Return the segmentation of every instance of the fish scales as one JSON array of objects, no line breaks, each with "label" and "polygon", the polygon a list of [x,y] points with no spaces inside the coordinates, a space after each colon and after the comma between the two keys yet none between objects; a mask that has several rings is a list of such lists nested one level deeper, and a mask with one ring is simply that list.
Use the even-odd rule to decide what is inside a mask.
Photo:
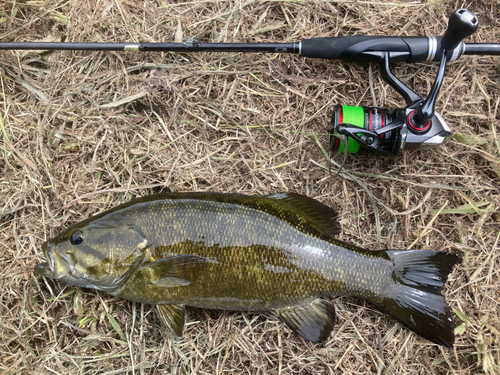
[{"label": "fish scales", "polygon": [[[365,298],[390,293],[392,280],[388,277],[379,277],[382,269],[389,275],[392,269],[390,261],[363,254],[357,254],[336,245],[333,240],[329,242],[304,233],[288,224],[279,217],[257,210],[228,203],[189,200],[160,201],[152,205],[144,205],[115,215],[126,215],[142,228],[146,236],[153,244],[152,258],[157,259],[184,254],[198,255],[208,260],[203,266],[203,270],[190,285],[167,289],[153,285],[145,296],[143,285],[150,276],[147,269],[134,275],[116,295],[125,298],[148,303],[184,303],[191,306],[221,309],[264,311],[308,302],[319,297],[334,296],[347,293]],[[201,214],[208,216],[209,220],[199,220]]]},{"label": "fish scales", "polygon": [[35,270],[41,275],[58,279],[74,285],[98,289],[129,300],[157,305],[161,316],[168,327],[181,335],[184,322],[184,306],[231,310],[270,311],[305,338],[314,341],[325,341],[335,324],[335,309],[328,299],[337,296],[349,295],[366,299],[426,338],[448,347],[453,338],[453,324],[448,305],[439,291],[457,259],[455,255],[438,252],[410,250],[369,251],[333,238],[340,230],[335,212],[313,199],[291,193],[257,196],[208,193],[179,193],[141,198],[81,222],[43,245],[44,254],[48,262],[38,265]]}]

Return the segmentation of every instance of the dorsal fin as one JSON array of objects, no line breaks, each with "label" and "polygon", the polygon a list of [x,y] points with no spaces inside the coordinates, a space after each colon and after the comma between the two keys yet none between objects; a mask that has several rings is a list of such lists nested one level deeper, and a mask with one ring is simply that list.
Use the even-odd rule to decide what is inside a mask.
[{"label": "dorsal fin", "polygon": [[141,203],[164,200],[197,200],[228,203],[244,206],[270,214],[279,218],[302,232],[318,237],[334,239],[341,231],[337,213],[331,208],[321,203],[316,200],[297,193],[290,192],[278,193],[267,195],[256,196],[232,193],[190,192],[188,193],[166,193],[157,195],[147,196],[133,200],[95,217],[98,218],[115,213],[133,206],[137,203]]},{"label": "dorsal fin", "polygon": [[320,236],[331,238],[335,237],[341,233],[341,228],[336,211],[314,199],[300,194],[287,192],[288,193],[279,193],[263,196],[261,197],[277,203],[277,204],[287,208],[288,210],[297,214],[296,223],[299,230],[301,225],[306,231],[317,231]]},{"label": "dorsal fin", "polygon": [[156,199],[190,199],[229,203],[240,205],[268,213],[281,219],[302,232],[318,237],[325,237],[331,239],[340,234],[341,230],[337,213],[331,208],[321,203],[316,200],[297,193],[290,192],[278,193],[267,195],[255,196],[232,193],[225,193],[195,192],[193,193],[169,193],[158,196],[152,196]]}]

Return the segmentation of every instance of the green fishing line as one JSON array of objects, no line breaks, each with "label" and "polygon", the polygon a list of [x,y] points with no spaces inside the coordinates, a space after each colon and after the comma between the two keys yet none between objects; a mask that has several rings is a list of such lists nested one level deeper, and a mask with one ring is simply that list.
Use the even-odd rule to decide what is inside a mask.
[{"label": "green fishing line", "polygon": [[[364,127],[364,122],[365,116],[363,107],[347,106],[342,106],[342,110],[343,116],[342,123],[347,123],[362,128]],[[348,136],[347,147],[347,153],[356,153],[360,150],[360,144]],[[342,153],[344,150],[344,145],[345,144],[341,143],[338,148],[338,152]]]}]

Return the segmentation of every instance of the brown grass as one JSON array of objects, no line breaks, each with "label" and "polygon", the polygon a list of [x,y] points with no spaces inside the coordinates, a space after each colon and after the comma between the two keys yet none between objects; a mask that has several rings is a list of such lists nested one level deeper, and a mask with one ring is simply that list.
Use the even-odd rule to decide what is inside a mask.
[{"label": "brown grass", "polygon": [[[326,147],[325,131],[334,104],[402,106],[402,99],[382,80],[375,65],[369,86],[369,65],[307,59],[292,55],[258,54],[207,54],[1,51],[0,56],[0,170],[0,373],[50,374],[193,373],[309,374],[324,373],[362,374],[497,373],[500,369],[499,338],[499,262],[500,194],[499,60],[494,57],[465,57],[449,66],[437,107],[455,132],[470,137],[466,143],[454,140],[437,150],[410,151],[394,161],[373,157],[348,157],[345,173],[336,179],[326,173],[326,159],[315,138]],[[361,300],[337,298],[338,325],[335,333],[322,347],[303,340],[281,323],[264,315],[237,312],[191,311],[183,340],[166,333],[152,307],[131,303],[102,293],[72,287],[33,276],[32,267],[42,259],[40,244],[67,226],[134,197],[168,190],[236,192],[252,194],[293,191],[313,197],[339,210],[343,230],[342,239],[376,250],[378,228],[382,248],[431,248],[462,254],[464,261],[451,276],[445,291],[458,329],[455,347],[449,350],[430,344]],[[198,1],[186,2],[88,0],[23,2],[6,0],[0,6],[0,41],[60,40],[94,42],[172,41],[178,36],[217,42],[291,42],[311,37],[361,34],[398,35],[442,35],[448,15],[463,2],[271,1]],[[497,3],[477,0],[470,5],[481,21],[479,32],[470,39],[476,42],[500,42],[499,8]],[[427,94],[435,77],[435,63],[396,66],[394,72],[419,93]],[[469,204],[463,211],[445,211]]]}]

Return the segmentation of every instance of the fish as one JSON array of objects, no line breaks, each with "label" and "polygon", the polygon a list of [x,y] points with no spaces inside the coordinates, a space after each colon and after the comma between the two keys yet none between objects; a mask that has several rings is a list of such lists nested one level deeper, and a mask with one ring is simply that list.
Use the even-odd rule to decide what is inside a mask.
[{"label": "fish", "polygon": [[182,336],[187,307],[239,311],[266,312],[282,321],[304,339],[317,343],[325,342],[334,330],[336,314],[332,299],[343,296],[354,296],[368,301],[425,339],[445,347],[454,345],[454,326],[450,308],[441,292],[459,257],[452,253],[428,250],[369,250],[338,240],[341,229],[337,214],[333,209],[310,197],[290,192],[256,196],[232,193],[182,192],[147,196],[135,199],[80,222],[42,244],[42,250],[46,261],[35,265],[34,273],[79,287],[96,289],[117,297],[140,303],[156,305],[160,318],[175,336]]}]

